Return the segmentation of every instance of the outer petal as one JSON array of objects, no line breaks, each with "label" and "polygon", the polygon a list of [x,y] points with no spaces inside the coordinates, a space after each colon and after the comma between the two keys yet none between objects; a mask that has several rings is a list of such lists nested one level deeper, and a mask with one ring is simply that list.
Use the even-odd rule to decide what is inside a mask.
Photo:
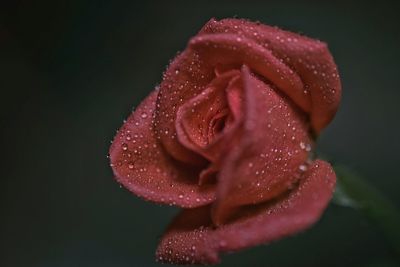
[{"label": "outer petal", "polygon": [[174,204],[184,207],[195,207],[207,204],[214,200],[215,190],[212,185],[198,186],[198,174],[200,170],[180,163],[170,157],[164,150],[157,139],[157,134],[154,130],[153,122],[154,118],[154,112],[158,91],[153,91],[139,106],[130,116],[119,131],[115,137],[109,153],[112,167],[117,180],[128,189],[137,195],[146,199],[160,203]]},{"label": "outer petal", "polygon": [[298,186],[286,196],[271,203],[266,203],[242,213],[241,217],[231,223],[218,228],[212,228],[209,206],[184,211],[178,215],[162,238],[157,251],[157,259],[163,262],[185,264],[189,263],[206,264],[213,264],[219,262],[219,253],[238,250],[263,243],[267,243],[307,229],[318,220],[331,198],[336,180],[334,172],[328,163],[318,160],[306,171]]},{"label": "outer petal", "polygon": [[244,97],[244,124],[241,137],[232,145],[223,162],[218,177],[217,200],[215,204],[213,219],[217,225],[225,223],[234,212],[243,205],[256,204],[276,197],[289,189],[299,178],[302,170],[306,168],[304,164],[308,158],[308,154],[311,149],[308,127],[305,115],[289,100],[250,73],[248,67],[243,67],[242,74]]},{"label": "outer petal", "polygon": [[239,66],[244,64],[248,66],[255,72],[263,76],[285,92],[290,92],[289,96],[299,96],[296,103],[306,110],[310,108],[309,97],[304,97],[302,81],[298,75],[294,72],[278,58],[274,56],[272,52],[251,39],[237,34],[221,33],[219,34],[202,34],[196,37],[192,38],[189,44],[190,48],[198,52],[201,58],[213,66],[222,65],[230,65],[239,64]]},{"label": "outer petal", "polygon": [[[329,123],[335,114],[339,104],[341,95],[341,86],[337,69],[333,59],[325,43],[274,27],[239,19],[225,19],[220,21],[211,20],[201,29],[201,34],[225,34],[229,33],[248,38],[269,50],[286,65],[299,75],[304,85],[303,91],[303,95],[297,90],[283,87],[279,87],[284,93],[292,98],[294,102],[303,109],[311,114],[312,125],[317,133]],[[306,104],[310,96],[311,98],[311,109]]]},{"label": "outer petal", "polygon": [[160,88],[157,100],[157,108],[155,112],[155,126],[160,132],[160,138],[161,142],[171,156],[181,161],[189,164],[201,166],[205,164],[204,158],[192,151],[186,148],[177,140],[175,124],[177,110],[184,104],[197,95],[202,92],[215,76],[214,69],[205,64],[194,51],[187,49],[176,57],[169,66],[164,75],[163,80],[160,85]]}]

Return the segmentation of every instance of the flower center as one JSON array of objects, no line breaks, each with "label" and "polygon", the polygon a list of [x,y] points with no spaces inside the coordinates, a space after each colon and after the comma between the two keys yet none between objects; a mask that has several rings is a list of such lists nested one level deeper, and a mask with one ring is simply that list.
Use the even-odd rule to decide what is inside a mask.
[{"label": "flower center", "polygon": [[216,77],[202,92],[180,107],[177,113],[176,128],[179,141],[187,148],[201,155],[206,159],[211,162],[215,161],[219,156],[219,150],[214,149],[221,141],[226,133],[237,119],[239,117],[241,101],[241,87],[237,81],[239,76],[239,70],[231,70]]},{"label": "flower center", "polygon": [[224,129],[227,125],[227,121],[229,116],[229,110],[226,108],[216,114],[211,120],[209,124],[208,131],[208,144],[211,144],[215,138],[217,136],[221,133],[222,133]]}]

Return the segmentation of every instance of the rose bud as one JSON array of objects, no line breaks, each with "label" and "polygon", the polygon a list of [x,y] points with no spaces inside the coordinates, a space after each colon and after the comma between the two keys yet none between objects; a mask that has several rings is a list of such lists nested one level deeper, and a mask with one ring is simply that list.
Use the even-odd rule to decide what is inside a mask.
[{"label": "rose bud", "polygon": [[178,264],[212,264],[218,262],[220,253],[239,250],[260,244],[264,244],[304,230],[314,224],[321,216],[332,196],[336,180],[335,175],[329,163],[311,158],[315,139],[333,118],[340,100],[341,87],[337,69],[326,43],[273,27],[238,19],[226,19],[219,21],[212,19],[190,40],[186,49],[174,59],[166,71],[159,87],[151,93],[130,116],[118,132],[110,149],[111,165],[117,181],[136,195],[150,201],[182,207],[183,211],[175,218],[162,237],[156,254],[159,261]]}]

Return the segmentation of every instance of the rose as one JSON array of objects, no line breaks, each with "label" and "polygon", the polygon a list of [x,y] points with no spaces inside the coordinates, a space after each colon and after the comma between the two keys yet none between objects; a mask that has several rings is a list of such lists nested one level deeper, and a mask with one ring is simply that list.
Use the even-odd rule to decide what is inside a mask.
[{"label": "rose", "polygon": [[331,198],[335,182],[335,175],[330,165],[322,160],[312,161],[311,156],[315,137],[332,119],[339,103],[341,90],[337,69],[325,43],[273,27],[236,19],[225,19],[220,21],[210,20],[190,42],[185,50],[176,57],[165,72],[161,85],[146,98],[124,124],[116,136],[110,150],[111,165],[117,180],[136,195],[155,202],[180,206],[184,209],[172,223],[162,238],[156,254],[160,261],[174,263],[218,263],[220,252],[233,251],[263,243],[267,243],[308,228],[318,220]]}]

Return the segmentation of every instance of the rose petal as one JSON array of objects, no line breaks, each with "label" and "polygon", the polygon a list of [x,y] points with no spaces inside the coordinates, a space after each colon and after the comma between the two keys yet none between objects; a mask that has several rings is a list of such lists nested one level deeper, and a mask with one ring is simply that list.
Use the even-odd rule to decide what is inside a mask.
[{"label": "rose petal", "polygon": [[302,170],[298,168],[303,165],[308,157],[308,153],[311,148],[306,119],[304,114],[286,97],[278,93],[264,82],[260,80],[250,73],[249,69],[245,66],[242,71],[242,75],[244,95],[244,124],[241,135],[230,151],[225,153],[218,178],[217,198],[213,213],[213,221],[218,225],[224,223],[240,206],[259,203],[274,198],[289,189],[300,176]]},{"label": "rose petal", "polygon": [[214,200],[215,190],[214,186],[210,185],[198,186],[198,174],[200,170],[178,162],[170,157],[164,150],[158,141],[157,138],[160,133],[155,132],[153,127],[154,113],[158,91],[153,91],[139,106],[130,116],[119,131],[115,137],[109,153],[112,167],[117,180],[119,182],[135,194],[148,200],[160,203],[172,204],[184,207],[195,207],[207,204]]},{"label": "rose petal", "polygon": [[203,166],[206,162],[204,158],[183,146],[176,137],[176,132],[175,123],[177,110],[185,103],[203,91],[215,76],[214,69],[205,64],[194,51],[187,49],[176,57],[172,62],[166,71],[161,82],[157,102],[157,108],[155,114],[155,127],[163,133],[160,137],[161,142],[171,156],[183,162],[194,165]]},{"label": "rose petal", "polygon": [[262,46],[251,39],[244,36],[241,37],[236,34],[221,33],[219,34],[201,34],[191,39],[189,47],[199,53],[199,57],[213,66],[223,65],[242,64],[248,65],[251,69],[269,80],[275,85],[280,88],[285,92],[290,92],[289,96],[300,96],[297,104],[305,110],[310,110],[310,101],[308,96],[304,96],[304,91],[302,82],[298,75],[294,72],[278,58],[273,55],[271,51]]},{"label": "rose petal", "polygon": [[[339,104],[341,95],[341,86],[337,68],[326,44],[320,41],[279,29],[279,28],[239,19],[225,19],[218,21],[211,19],[203,28],[199,34],[231,34],[243,36],[267,48],[278,58],[300,76],[304,86],[303,90],[294,90],[291,88],[278,86],[279,88],[304,110],[311,113],[311,119],[312,125],[317,133],[329,123],[335,114]],[[307,100],[311,95],[311,106]]]},{"label": "rose petal", "polygon": [[264,243],[268,243],[304,230],[314,224],[320,217],[332,196],[336,179],[333,171],[330,165],[324,161],[316,160],[305,173],[298,186],[285,197],[274,202],[262,204],[253,210],[249,209],[247,213],[242,213],[242,217],[231,223],[217,228],[213,228],[210,216],[210,206],[182,211],[174,220],[162,238],[156,253],[158,260],[168,263],[214,264],[218,262],[220,252],[234,251]]}]

